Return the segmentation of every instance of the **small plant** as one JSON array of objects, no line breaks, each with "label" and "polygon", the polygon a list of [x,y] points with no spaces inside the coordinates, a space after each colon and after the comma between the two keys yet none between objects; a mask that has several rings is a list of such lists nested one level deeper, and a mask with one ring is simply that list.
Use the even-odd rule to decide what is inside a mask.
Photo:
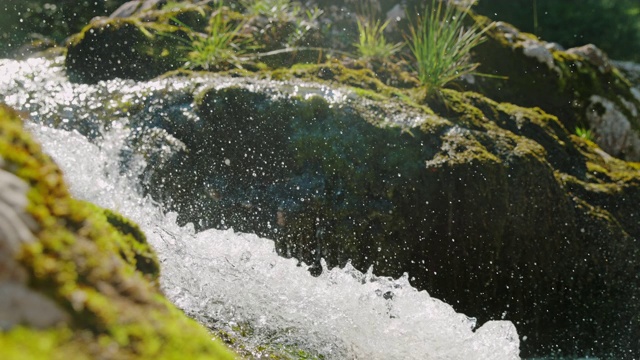
[{"label": "small plant", "polygon": [[383,23],[378,19],[374,19],[369,16],[363,16],[357,18],[357,23],[359,34],[359,41],[354,44],[361,59],[366,60],[378,59],[380,60],[389,58],[403,47],[403,43],[392,44],[387,42],[384,35],[384,30],[389,25],[389,20]]},{"label": "small plant", "polygon": [[[313,28],[317,26],[317,21],[319,17],[323,14],[323,10],[319,9],[316,5],[316,7],[309,9],[305,11],[303,16],[296,17],[294,20],[294,28],[291,34],[287,38],[286,43],[288,47],[293,46],[303,39],[308,32]],[[298,12],[302,12],[299,9]]]},{"label": "small plant", "polygon": [[243,21],[234,25],[225,15],[225,8],[217,4],[209,21],[208,30],[208,34],[197,34],[191,35],[187,60],[185,67],[190,68],[201,68],[207,70],[215,68],[225,63],[240,66],[241,61],[240,57],[247,51],[246,40],[240,36],[240,31],[244,25]]},{"label": "small plant", "polygon": [[241,0],[240,3],[245,7],[247,14],[254,16],[263,16],[270,19],[281,21],[288,21],[293,16],[297,16],[299,8],[292,4],[290,0]]},{"label": "small plant", "polygon": [[252,17],[261,17],[267,21],[261,33],[269,34],[269,37],[276,39],[288,48],[296,45],[312,28],[316,27],[318,17],[324,12],[317,7],[305,11],[300,3],[289,0],[241,0],[240,2],[245,8],[246,14]]},{"label": "small plant", "polygon": [[425,16],[419,16],[416,22],[410,25],[411,38],[406,40],[416,61],[419,81],[425,86],[428,94],[441,89],[448,83],[463,76],[474,73],[480,63],[471,63],[469,59],[471,50],[484,41],[484,34],[492,25],[483,28],[475,22],[468,27],[464,27],[464,21],[471,4],[464,8],[460,8],[445,1],[437,0],[431,0],[431,4],[426,9]]},{"label": "small plant", "polygon": [[379,60],[388,59],[394,54],[398,52],[404,45],[403,43],[393,44],[387,43],[386,39],[384,35],[384,31],[389,24],[389,21],[382,23],[378,16],[378,8],[376,3],[371,0],[361,0],[358,4],[358,10],[357,23],[359,36],[357,41],[354,45],[360,58],[364,60]]},{"label": "small plant", "polygon": [[575,130],[576,135],[579,137],[593,142],[594,141],[594,137],[592,131],[589,129],[581,127],[576,127]]}]

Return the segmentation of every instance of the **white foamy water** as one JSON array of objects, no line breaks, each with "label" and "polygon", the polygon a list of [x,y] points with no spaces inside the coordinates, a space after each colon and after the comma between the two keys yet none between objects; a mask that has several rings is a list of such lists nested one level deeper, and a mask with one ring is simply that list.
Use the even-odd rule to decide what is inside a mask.
[{"label": "white foamy water", "polygon": [[[372,270],[364,274],[349,266],[342,269],[325,269],[320,277],[313,277],[294,259],[285,259],[276,254],[273,241],[252,235],[213,230],[196,233],[191,226],[180,227],[176,223],[176,214],[164,214],[160,205],[139,195],[136,183],[139,175],[147,165],[140,159],[128,160],[128,171],[122,172],[120,154],[131,152],[126,147],[129,131],[124,120],[114,124],[108,132],[90,141],[73,130],[73,121],[66,122],[65,130],[57,130],[38,124],[30,124],[29,128],[61,167],[74,196],[120,212],[138,223],[159,255],[162,268],[161,286],[168,298],[190,315],[211,328],[224,330],[241,338],[247,348],[254,351],[260,344],[282,349],[296,347],[328,359],[496,359],[519,359],[519,339],[514,325],[507,321],[489,322],[474,330],[476,320],[455,312],[451,306],[429,296],[426,291],[418,291],[409,284],[407,275],[397,279],[375,276]],[[20,107],[21,91],[14,91],[11,100],[13,106]],[[71,99],[81,97],[74,86],[67,86]],[[0,90],[12,83],[5,78]],[[85,92],[99,91],[82,85]],[[40,103],[57,108],[46,99]],[[40,101],[31,95],[29,102]],[[39,119],[40,123],[48,124],[47,119]],[[145,83],[135,83],[142,89]]]}]

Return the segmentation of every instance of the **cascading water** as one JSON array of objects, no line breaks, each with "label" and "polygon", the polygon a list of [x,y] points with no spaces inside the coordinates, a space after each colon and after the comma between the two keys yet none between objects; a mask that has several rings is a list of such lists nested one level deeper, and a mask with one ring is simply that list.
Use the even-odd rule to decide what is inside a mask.
[{"label": "cascading water", "polygon": [[[291,347],[328,359],[519,359],[519,340],[514,325],[506,321],[489,322],[476,329],[475,320],[454,311],[452,307],[410,286],[408,275],[395,279],[375,276],[372,270],[362,273],[348,265],[344,268],[324,269],[319,277],[310,276],[304,264],[277,256],[272,240],[226,230],[209,230],[197,233],[191,225],[180,227],[176,222],[176,213],[164,213],[161,204],[141,195],[138,183],[144,173],[153,170],[153,161],[160,161],[180,144],[171,143],[170,136],[163,136],[160,142],[144,136],[144,126],[135,122],[121,104],[147,112],[155,110],[146,100],[148,95],[160,93],[168,97],[194,85],[188,81],[162,80],[140,83],[116,80],[92,86],[67,83],[60,60],[31,59],[23,62],[0,60],[0,100],[30,115],[29,129],[61,167],[74,196],[120,212],[140,224],[159,256],[162,266],[161,285],[168,298],[190,315],[207,326],[243,338],[245,349],[259,356],[259,345],[268,345],[286,352]],[[182,108],[186,117],[194,116],[187,107]],[[150,142],[133,148],[142,138]]]}]

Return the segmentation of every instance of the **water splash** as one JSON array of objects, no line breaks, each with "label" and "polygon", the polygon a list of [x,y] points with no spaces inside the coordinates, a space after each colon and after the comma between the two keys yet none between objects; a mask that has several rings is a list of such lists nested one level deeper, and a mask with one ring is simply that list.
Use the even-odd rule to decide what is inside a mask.
[{"label": "water splash", "polygon": [[475,320],[455,312],[452,307],[410,286],[406,275],[398,279],[375,276],[371,269],[363,274],[349,265],[342,269],[325,269],[320,277],[313,277],[294,259],[285,259],[277,256],[273,242],[253,235],[214,230],[195,233],[192,226],[179,227],[175,222],[176,214],[163,215],[161,209],[149,199],[140,198],[131,183],[131,177],[114,172],[124,129],[105,134],[103,143],[94,146],[79,134],[40,126],[30,126],[33,132],[63,169],[74,195],[121,212],[139,223],[159,255],[162,265],[162,286],[167,296],[177,305],[208,326],[233,331],[240,325],[250,326],[253,333],[248,342],[255,346],[266,343],[293,344],[330,358],[383,359],[518,359],[518,336],[511,322],[489,322],[474,332]]},{"label": "water splash", "polygon": [[[148,93],[171,85],[163,82],[136,83],[116,81],[86,88],[82,85],[61,85],[50,88],[51,98],[44,99],[16,90],[15,79],[10,75],[6,65],[0,64],[0,93],[9,94],[9,103],[22,109],[28,104],[38,109],[29,128],[61,167],[74,195],[120,212],[140,224],[159,256],[162,266],[161,287],[170,300],[205,325],[242,337],[246,347],[258,354],[258,345],[293,346],[328,359],[518,359],[519,340],[514,325],[505,321],[488,322],[474,331],[476,324],[474,319],[455,312],[452,307],[410,286],[407,275],[397,279],[374,276],[372,268],[365,274],[348,265],[344,268],[324,269],[319,277],[310,276],[305,266],[294,259],[284,259],[277,255],[272,241],[252,235],[213,230],[196,233],[191,225],[181,227],[176,224],[176,213],[165,214],[160,204],[139,195],[137,180],[147,165],[140,156],[130,156],[129,141],[135,128],[118,114],[113,115],[114,121],[107,127],[91,120],[90,111],[80,109],[78,87],[86,91],[85,102],[103,102],[100,87],[131,86],[128,90],[121,87],[119,93]],[[62,107],[73,107],[66,122],[57,129],[50,128],[52,116]],[[30,70],[45,82],[54,76],[37,75],[39,65]]]}]

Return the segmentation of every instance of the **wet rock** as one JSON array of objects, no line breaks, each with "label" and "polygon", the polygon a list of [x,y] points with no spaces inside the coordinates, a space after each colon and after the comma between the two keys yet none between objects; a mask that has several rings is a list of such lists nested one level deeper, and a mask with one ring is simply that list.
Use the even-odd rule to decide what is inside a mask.
[{"label": "wet rock", "polygon": [[63,46],[66,38],[79,31],[95,16],[105,16],[116,9],[124,0],[80,1],[64,1],[54,2],[46,0],[34,0],[16,1],[3,1],[0,5],[0,51],[0,57],[25,58],[36,52],[55,46]]},{"label": "wet rock", "polygon": [[110,19],[104,18],[94,19],[91,24],[73,38],[67,50],[66,65],[69,78],[74,82],[91,83],[116,78],[144,80],[158,76],[168,71],[177,69],[183,64],[186,53],[185,42],[188,42],[188,35],[178,27],[167,24],[144,22],[135,17]]},{"label": "wet rock", "polygon": [[26,214],[28,184],[21,179],[4,169],[7,165],[0,155],[0,329],[7,330],[21,324],[36,328],[44,328],[68,322],[69,318],[52,300],[30,289],[27,283],[28,279],[27,270],[15,260],[23,244],[28,244],[36,241],[36,236],[32,233],[37,231],[39,227],[31,216]]},{"label": "wet rock", "polygon": [[203,37],[208,18],[212,13],[207,1],[195,3],[188,1],[181,2],[171,7],[165,7],[166,1],[152,1],[131,1],[124,4],[110,16],[94,18],[81,32],[71,37],[67,47],[66,66],[69,78],[72,82],[90,83],[117,78],[140,80],[146,80],[180,68],[184,65],[188,58],[187,54],[192,50],[191,44],[193,39]]},{"label": "wet rock", "polygon": [[589,105],[587,108],[587,119],[594,129],[594,133],[599,144],[613,154],[625,154],[629,157],[634,158],[640,158],[640,137],[634,135],[636,133],[628,116],[629,114],[635,118],[638,118],[638,110],[634,104],[621,100],[622,108],[617,104],[607,99],[597,95],[592,95],[589,99]]},{"label": "wet rock", "polygon": [[[179,212],[180,222],[192,222],[200,228],[216,227],[256,233],[276,240],[278,252],[317,266],[324,257],[331,267],[348,262],[365,271],[372,264],[377,273],[395,277],[407,271],[412,284],[456,305],[457,310],[480,316],[480,321],[506,318],[515,322],[521,335],[528,336],[522,347],[527,354],[543,354],[558,348],[568,352],[586,348],[603,354],[612,348],[592,344],[614,344],[621,349],[634,348],[639,328],[621,319],[633,318],[639,309],[634,306],[620,308],[619,304],[631,304],[638,294],[635,287],[639,266],[636,242],[640,234],[637,204],[640,199],[640,167],[611,157],[592,143],[570,134],[558,118],[543,111],[493,101],[475,93],[443,90],[441,100],[433,99],[422,105],[400,98],[365,72],[356,75],[336,64],[322,64],[277,72],[282,81],[216,77],[191,96],[163,97],[161,112],[171,117],[139,117],[131,126],[160,126],[186,148],[148,175],[148,192]],[[191,100],[196,104],[197,119],[179,114]],[[354,89],[322,81],[345,80]],[[359,86],[376,88],[375,94]]]}]

